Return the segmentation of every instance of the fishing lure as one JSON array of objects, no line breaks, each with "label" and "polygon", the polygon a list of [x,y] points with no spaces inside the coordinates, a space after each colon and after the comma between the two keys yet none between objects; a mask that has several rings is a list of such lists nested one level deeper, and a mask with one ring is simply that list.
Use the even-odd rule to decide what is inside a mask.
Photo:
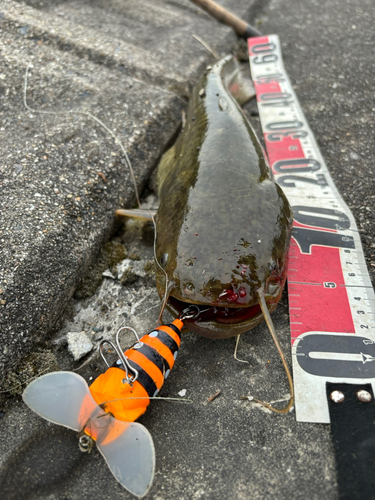
[{"label": "fishing lure", "polygon": [[[154,475],[155,461],[155,452],[152,437],[143,425],[135,422],[146,410],[151,398],[156,396],[174,365],[180,344],[183,321],[196,315],[200,312],[192,305],[170,324],[161,326],[139,339],[135,331],[128,327],[120,328],[116,336],[116,344],[108,340],[103,340],[100,345],[100,352],[108,368],[89,387],[82,377],[72,372],[64,371],[49,373],[33,381],[23,392],[23,401],[36,413],[47,420],[80,432],[79,445],[81,451],[90,451],[95,442],[113,474],[119,483],[131,493],[138,497],[143,497],[150,489]],[[125,329],[131,329],[135,334],[138,341],[123,354],[119,341],[119,336]],[[107,362],[102,351],[104,343],[109,343],[117,354],[118,359],[111,367]]]}]

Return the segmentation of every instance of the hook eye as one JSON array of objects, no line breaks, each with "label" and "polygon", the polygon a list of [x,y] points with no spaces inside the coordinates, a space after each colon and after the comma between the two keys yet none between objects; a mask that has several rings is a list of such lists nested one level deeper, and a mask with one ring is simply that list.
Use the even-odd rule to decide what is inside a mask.
[{"label": "hook eye", "polygon": [[[99,352],[107,367],[107,369],[111,367],[104,356],[103,349],[104,344],[106,343],[110,344],[115,351],[124,368],[125,372],[125,378],[127,382],[132,383],[138,378],[138,371],[133,368],[129,363],[126,357],[123,352],[119,343],[118,336],[120,332],[123,328],[129,328],[127,327],[123,327],[117,332],[116,337],[116,346],[111,341],[106,339],[102,340],[99,346]],[[135,375],[129,377],[129,370]]]},{"label": "hook eye", "polygon": [[182,321],[189,319],[195,319],[199,317],[202,313],[207,311],[211,308],[210,307],[204,310],[200,310],[199,306],[194,304],[193,304],[186,308],[180,313],[179,318]]},{"label": "hook eye", "polygon": [[124,326],[119,329],[116,335],[116,341],[119,348],[121,349],[119,342],[119,334],[124,330],[128,330],[132,331],[136,338],[137,342],[141,343],[139,337],[137,333],[133,328],[126,326]]},{"label": "hook eye", "polygon": [[[137,333],[133,328],[126,326],[124,326],[119,329],[116,334],[116,344],[121,354],[119,357],[122,362],[123,366],[125,367],[126,375],[127,380],[132,383],[136,381],[138,377],[139,373],[134,367],[132,367],[124,354],[119,341],[119,335],[125,330],[129,330],[133,332],[136,338],[138,343],[140,343],[140,341],[139,337]],[[134,374],[131,378],[129,375],[129,371],[130,371]]]},{"label": "hook eye", "polygon": [[188,319],[195,319],[199,316],[200,310],[198,306],[196,305],[192,305],[186,308],[180,313],[179,318],[182,321]]}]

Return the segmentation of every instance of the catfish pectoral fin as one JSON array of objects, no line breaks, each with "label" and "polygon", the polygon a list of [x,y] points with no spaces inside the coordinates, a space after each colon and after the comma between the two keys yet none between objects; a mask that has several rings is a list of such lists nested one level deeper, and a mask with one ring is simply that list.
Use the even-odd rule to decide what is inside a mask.
[{"label": "catfish pectoral fin", "polygon": [[155,217],[157,210],[143,209],[120,209],[116,210],[116,216],[121,217],[126,217],[139,218],[150,221],[153,221],[153,217]]}]

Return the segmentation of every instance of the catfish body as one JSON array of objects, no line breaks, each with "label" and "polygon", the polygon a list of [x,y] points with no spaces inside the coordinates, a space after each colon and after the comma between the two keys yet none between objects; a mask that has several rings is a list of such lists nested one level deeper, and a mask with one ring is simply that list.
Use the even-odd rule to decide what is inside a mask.
[{"label": "catfish body", "polygon": [[203,77],[193,91],[188,111],[185,127],[175,144],[162,158],[158,176],[160,206],[156,218],[156,259],[165,272],[157,268],[157,286],[160,297],[165,294],[165,273],[168,278],[168,297],[167,308],[176,316],[189,304],[198,304],[203,311],[197,319],[185,324],[193,331],[214,338],[224,338],[245,332],[263,320],[258,301],[258,291],[262,286],[269,309],[273,310],[280,298],[285,283],[292,221],[292,212],[284,193],[275,182],[258,139],[230,91],[238,96],[241,83],[238,64],[231,55],[217,62]]}]

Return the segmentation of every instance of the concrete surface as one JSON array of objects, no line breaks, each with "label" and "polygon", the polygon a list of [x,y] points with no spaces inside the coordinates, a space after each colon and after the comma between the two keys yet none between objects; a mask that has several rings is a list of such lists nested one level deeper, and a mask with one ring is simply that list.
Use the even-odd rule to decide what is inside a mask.
[{"label": "concrete surface", "polygon": [[[112,137],[92,119],[77,112],[88,111],[102,120],[117,134],[129,153],[140,189],[178,128],[189,87],[212,57],[191,35],[201,36],[218,51],[225,51],[234,45],[235,37],[229,29],[213,23],[211,19],[189,3],[115,1],[23,1],[3,0],[0,11],[2,50],[0,73],[2,126],[1,171],[0,326],[1,330],[0,367],[7,372],[15,366],[49,335],[98,249],[114,230],[114,208],[134,204],[134,191],[124,159]],[[29,113],[23,105],[24,75],[29,62],[33,65],[28,81],[28,102],[31,108],[52,112],[71,112],[65,116]],[[229,2],[239,15],[246,15],[254,2]],[[98,173],[104,174],[107,183]]]},{"label": "concrete surface", "polygon": [[[175,87],[159,88],[157,63],[149,62],[152,84],[129,77],[132,87],[121,88],[127,77],[98,50],[73,49],[63,43],[56,20],[51,34],[43,39],[18,32],[24,25],[11,19],[23,12],[43,26],[60,13],[62,30],[76,17],[87,23],[87,31],[101,32],[91,15],[97,2],[47,2],[38,13],[15,2],[5,2],[2,37],[13,42],[1,64],[9,65],[2,74],[13,76],[7,97],[4,130],[11,148],[1,158],[11,158],[3,170],[2,200],[9,196],[6,228],[2,250],[9,253],[6,269],[12,287],[18,271],[7,265],[25,255],[25,270],[32,269],[33,261],[45,264],[39,278],[24,282],[20,273],[14,301],[32,302],[21,310],[31,323],[42,313],[34,310],[38,305],[49,313],[49,326],[59,317],[59,328],[39,327],[39,341],[17,351],[10,350],[5,358],[21,359],[26,352],[37,353],[47,367],[57,363],[60,369],[75,369],[89,381],[105,369],[100,359],[92,354],[75,364],[67,349],[66,333],[85,331],[95,345],[103,338],[109,338],[124,321],[142,334],[154,328],[159,302],[148,263],[152,258],[152,232],[147,224],[130,222],[116,234],[114,242],[125,247],[127,259],[117,264],[107,264],[114,278],[106,278],[93,296],[81,292],[80,299],[69,299],[80,278],[89,267],[91,257],[113,228],[112,208],[122,199],[130,203],[134,198],[129,181],[124,185],[126,167],[116,146],[100,128],[78,115],[70,119],[32,117],[20,105],[26,55],[38,53],[44,64],[42,73],[34,70],[30,80],[30,104],[60,111],[67,101],[96,112],[121,134],[143,186],[159,155],[177,129],[186,85],[192,82],[207,56],[202,49],[182,44],[181,52],[192,61],[191,73],[176,72]],[[248,393],[268,401],[286,400],[288,392],[286,378],[265,324],[241,337],[238,356],[250,362],[246,364],[233,360],[234,338],[216,342],[190,333],[184,334],[178,360],[160,395],[176,397],[183,388],[192,404],[155,401],[140,420],[154,437],[157,458],[155,482],[146,498],[161,499],[338,499],[335,468],[329,425],[297,423],[293,412],[283,417],[238,399]],[[258,16],[261,33],[279,33],[282,43],[285,66],[337,186],[357,219],[372,280],[375,266],[373,163],[375,99],[373,54],[375,6],[371,0],[317,0],[313,1],[273,0]],[[89,456],[79,452],[75,432],[42,421],[16,398],[6,399],[0,413],[0,490],[4,499],[61,500],[131,498],[115,481],[96,449]],[[159,2],[151,5],[179,12],[195,31],[203,23],[199,34],[219,51],[230,51],[235,41],[228,31],[197,12],[186,2]],[[290,364],[287,294],[272,315]],[[52,222],[50,252],[45,251],[43,229]],[[231,2],[232,10],[245,16],[249,2]],[[14,229],[21,219],[28,227],[29,240]],[[24,376],[20,368],[12,372],[12,384]],[[257,127],[253,103],[245,109]],[[149,19],[140,4],[138,13],[141,24]],[[15,325],[14,320],[1,315],[1,325]],[[104,257],[90,268],[105,270]],[[29,218],[21,216],[30,205],[36,205]],[[147,112],[156,101],[155,116],[148,118]],[[109,12],[113,12],[124,4],[111,2]],[[112,16],[103,29],[110,30],[116,19]],[[123,338],[124,347],[132,343],[131,333]],[[220,388],[222,394],[212,402],[207,401]],[[54,266],[46,264],[48,254],[54,256]],[[103,183],[98,171],[108,176],[108,184]],[[121,107],[123,102],[130,103],[125,114]],[[86,187],[88,180],[96,185],[91,191]],[[80,95],[82,85],[90,94]],[[146,135],[152,123],[153,135]],[[181,35],[181,24],[174,37]],[[198,52],[187,54],[192,47]]]}]

